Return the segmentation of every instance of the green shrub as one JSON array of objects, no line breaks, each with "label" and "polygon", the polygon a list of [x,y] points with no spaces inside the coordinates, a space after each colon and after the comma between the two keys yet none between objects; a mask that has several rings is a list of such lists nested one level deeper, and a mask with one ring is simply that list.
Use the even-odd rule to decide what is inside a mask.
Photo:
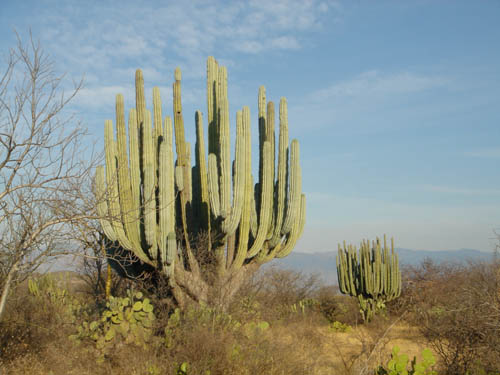
[{"label": "green shrub", "polygon": [[351,331],[352,329],[352,327],[350,325],[342,323],[338,321],[334,321],[336,322],[332,322],[329,327],[331,331],[346,333]]},{"label": "green shrub", "polygon": [[432,369],[436,362],[435,357],[429,349],[424,349],[422,352],[422,361],[418,363],[415,356],[409,364],[408,354],[399,354],[399,347],[395,346],[392,351],[391,358],[385,366],[380,366],[375,370],[375,375],[437,375],[437,372]]},{"label": "green shrub", "polygon": [[99,359],[103,360],[105,355],[119,342],[131,343],[146,348],[148,343],[152,340],[154,317],[153,306],[148,298],[145,299],[142,292],[133,292],[128,289],[126,298],[115,297],[111,297],[106,304],[106,309],[102,312],[101,319],[89,322],[85,321],[78,328],[78,332],[69,338],[79,343],[87,339],[92,340],[100,354]]}]

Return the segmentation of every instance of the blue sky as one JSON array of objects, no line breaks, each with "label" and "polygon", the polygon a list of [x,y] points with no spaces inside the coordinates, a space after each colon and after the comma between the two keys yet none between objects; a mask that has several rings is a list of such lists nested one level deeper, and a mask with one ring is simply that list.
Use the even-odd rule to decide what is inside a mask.
[{"label": "blue sky", "polygon": [[257,89],[262,84],[266,85],[268,99],[278,102],[281,96],[288,97],[290,136],[300,140],[304,190],[308,198],[306,230],[296,249],[307,252],[335,250],[337,243],[343,240],[354,242],[386,233],[395,237],[397,247],[438,250],[464,248],[492,250],[495,244],[493,229],[500,229],[500,22],[500,1],[324,1],[308,0],[194,1],[159,1],[155,2],[117,1],[22,1],[2,0],[0,7],[0,53],[3,57],[15,43],[14,28],[25,38],[29,28],[55,62],[57,72],[67,72],[68,83],[85,75],[85,87],[70,107],[89,129],[92,138],[102,143],[104,119],[114,119],[114,98],[117,93],[124,93],[127,107],[133,106],[134,69],[143,68],[148,93],[154,85],[161,88],[166,110],[171,111],[171,87],[174,67],[180,66],[183,73],[183,103],[188,139],[194,140],[194,110],[206,111],[205,82],[205,58],[211,54],[228,67],[230,111],[232,115],[245,104],[252,110],[254,147],[256,143]]}]

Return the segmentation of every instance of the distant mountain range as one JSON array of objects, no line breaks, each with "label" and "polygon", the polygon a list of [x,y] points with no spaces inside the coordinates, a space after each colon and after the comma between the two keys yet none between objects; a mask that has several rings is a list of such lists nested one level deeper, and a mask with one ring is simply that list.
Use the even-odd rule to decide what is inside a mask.
[{"label": "distant mountain range", "polygon": [[[300,271],[306,274],[313,273],[317,273],[327,284],[337,284],[336,265],[336,259],[337,251],[329,251],[331,252],[311,253],[292,252],[288,257],[274,260],[269,265],[285,269],[290,269]],[[444,251],[422,250],[416,250],[395,248],[399,255],[399,260],[401,265],[419,265],[424,259],[429,258],[438,263],[445,262],[455,262],[462,263],[469,260],[476,261],[487,261],[491,260],[493,256],[493,252],[486,252],[473,249],[446,250]]]}]

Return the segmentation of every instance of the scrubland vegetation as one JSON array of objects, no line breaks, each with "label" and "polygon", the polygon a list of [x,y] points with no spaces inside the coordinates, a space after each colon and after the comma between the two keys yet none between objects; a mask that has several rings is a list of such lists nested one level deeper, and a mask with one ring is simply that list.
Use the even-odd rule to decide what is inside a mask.
[{"label": "scrubland vegetation", "polygon": [[[232,169],[226,70],[212,56],[207,61],[208,141],[205,149],[202,113],[196,112],[195,164],[191,166],[191,150],[185,141],[181,99],[181,72],[177,68],[174,77],[174,119],[163,118],[159,89],[153,89],[153,115],[147,111],[142,71],[136,71],[136,108],[131,108],[127,138],[123,95],[116,96],[116,126],[106,120],[105,143],[106,166],[94,167],[102,161],[98,154],[82,159],[84,129],[72,126],[72,116],[63,118],[65,105],[79,93],[81,82],[65,97],[60,77],[53,74],[53,65],[32,38],[26,46],[20,41],[10,53],[0,84],[0,374],[198,374],[202,375],[233,374],[500,374],[500,262],[493,260],[489,264],[438,265],[427,262],[416,268],[400,268],[394,246],[364,243],[359,256],[352,245],[339,254],[340,288],[322,285],[316,277],[285,270],[259,267],[291,252],[304,227],[306,199],[303,193],[298,141],[288,139],[287,101],[282,99],[279,106],[279,131],[275,135],[275,109],[263,86],[259,90],[259,179],[252,177],[249,107],[238,110],[234,161]],[[79,272],[39,273],[44,265],[71,253]]]},{"label": "scrubland vegetation", "polygon": [[[223,310],[203,305],[193,306],[182,312],[156,297],[159,293],[136,283],[122,282],[114,284],[114,296],[107,306],[103,288],[96,289],[87,267],[84,274],[58,273],[36,276],[16,289],[7,308],[6,316],[0,327],[1,365],[5,374],[276,374],[404,374],[402,370],[390,370],[390,366],[408,360],[408,370],[413,356],[425,370],[414,374],[499,374],[500,367],[500,264],[438,265],[427,262],[418,267],[403,268],[403,289],[400,298],[387,304],[387,309],[368,323],[363,322],[356,299],[338,294],[337,287],[323,285],[314,277],[287,270],[267,269],[249,280],[228,308]],[[394,347],[399,348],[398,361],[389,362]]]}]

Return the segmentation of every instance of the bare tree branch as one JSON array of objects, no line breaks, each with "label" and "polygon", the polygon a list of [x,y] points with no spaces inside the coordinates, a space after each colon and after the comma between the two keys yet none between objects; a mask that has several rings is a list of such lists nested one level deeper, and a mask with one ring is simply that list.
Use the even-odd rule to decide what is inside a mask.
[{"label": "bare tree branch", "polygon": [[30,33],[29,41],[25,45],[17,33],[17,45],[9,52],[4,73],[0,75],[0,286],[2,293],[0,300],[0,320],[11,287],[16,285],[42,265],[57,256],[73,252],[76,246],[72,242],[73,224],[91,219],[95,216],[90,184],[90,174],[96,161],[92,151],[85,161],[82,142],[86,134],[84,128],[70,115],[65,115],[65,109],[81,88],[84,81],[78,81],[70,92],[65,92],[63,85],[63,76],[55,75],[53,63]]}]

